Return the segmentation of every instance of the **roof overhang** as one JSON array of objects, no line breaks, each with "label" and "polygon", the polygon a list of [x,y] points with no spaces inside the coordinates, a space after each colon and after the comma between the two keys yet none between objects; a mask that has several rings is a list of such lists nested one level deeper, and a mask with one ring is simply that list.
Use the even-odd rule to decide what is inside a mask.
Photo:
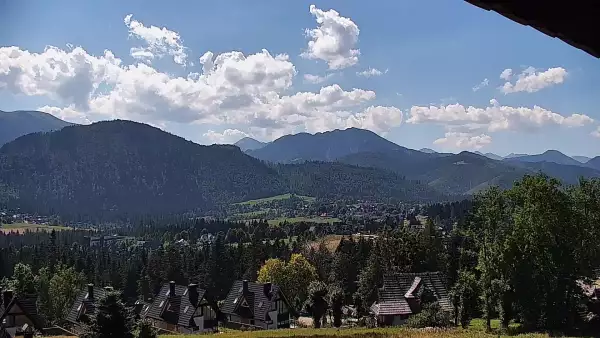
[{"label": "roof overhang", "polygon": [[569,1],[559,0],[554,1],[528,0],[464,0],[487,11],[491,10],[521,24],[530,26],[552,37],[558,38],[569,44],[600,59],[600,6],[597,1],[585,0],[573,0]]}]

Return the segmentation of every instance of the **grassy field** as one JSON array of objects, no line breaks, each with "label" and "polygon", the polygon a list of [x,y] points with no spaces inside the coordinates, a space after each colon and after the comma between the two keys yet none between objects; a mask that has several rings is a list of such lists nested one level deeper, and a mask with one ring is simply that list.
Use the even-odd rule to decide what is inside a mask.
[{"label": "grassy field", "polygon": [[[244,202],[237,203],[235,204],[244,205],[253,205],[271,202],[273,201],[289,199],[292,197],[292,194],[287,193],[289,194],[284,194],[265,198],[246,201]],[[295,196],[304,200],[311,203],[315,201],[315,197],[296,195]]]},{"label": "grassy field", "polygon": [[275,226],[285,221],[289,223],[307,222],[320,223],[326,224],[327,223],[331,223],[337,222],[341,221],[337,218],[327,218],[319,217],[313,216],[315,217],[299,217],[287,218],[283,217],[281,218],[273,219],[266,221],[271,225]]},{"label": "grassy field", "polygon": [[[417,338],[449,338],[500,337],[544,338],[550,336],[543,334],[526,334],[515,336],[506,336],[495,333],[487,333],[475,330],[449,329],[445,330],[441,329],[421,329],[395,328],[378,328],[374,329],[360,328],[339,329],[329,328],[325,329],[297,329],[277,330],[255,331],[251,332],[233,331],[225,332],[218,334],[218,337],[226,338],[241,337],[257,338],[310,337],[314,338],[321,337],[369,338],[394,338],[398,337]],[[183,337],[196,338],[206,337],[206,335],[189,335]],[[183,336],[161,336],[161,338],[177,338]]]},{"label": "grassy field", "polygon": [[58,231],[67,230],[71,230],[71,227],[59,226],[54,226],[44,225],[25,223],[15,223],[11,224],[2,224],[0,227],[0,231],[7,233],[14,232],[23,233],[27,231],[37,232],[40,231],[50,231],[54,230]]}]

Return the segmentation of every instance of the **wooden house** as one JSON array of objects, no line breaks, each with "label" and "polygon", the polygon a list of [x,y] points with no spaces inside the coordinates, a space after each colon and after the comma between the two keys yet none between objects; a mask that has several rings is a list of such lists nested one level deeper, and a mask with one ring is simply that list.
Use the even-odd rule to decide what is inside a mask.
[{"label": "wooden house", "polygon": [[425,288],[429,289],[442,308],[442,310],[451,312],[453,308],[449,299],[443,276],[440,272],[412,273],[392,273],[384,274],[383,287],[378,290],[378,300],[371,306],[370,311],[376,318],[378,326],[396,326],[404,324],[410,316],[421,311],[421,296]]},{"label": "wooden house", "polygon": [[229,328],[264,329],[268,329],[289,328],[293,310],[283,293],[279,287],[270,283],[261,284],[243,280],[245,281],[235,281],[222,305],[221,310],[222,318],[225,326]]},{"label": "wooden house", "polygon": [[181,333],[200,333],[213,332],[218,329],[218,308],[215,302],[210,298],[205,290],[199,289],[197,284],[190,284],[189,286],[177,285],[172,281],[164,285],[147,309],[141,311],[141,317],[151,322],[154,326],[160,330]]}]

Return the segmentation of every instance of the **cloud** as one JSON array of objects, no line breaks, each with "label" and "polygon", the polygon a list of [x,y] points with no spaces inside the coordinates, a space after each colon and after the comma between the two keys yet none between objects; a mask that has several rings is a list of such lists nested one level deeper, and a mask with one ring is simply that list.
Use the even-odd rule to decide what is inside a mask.
[{"label": "cloud", "polygon": [[504,80],[509,81],[511,77],[513,72],[512,69],[508,68],[507,68],[500,74],[500,78]]},{"label": "cloud", "polygon": [[359,30],[358,26],[350,19],[345,17],[341,17],[338,12],[332,9],[325,11],[318,8],[314,5],[310,5],[310,12],[316,19],[318,27],[314,29],[305,29],[306,36],[310,39],[306,51],[301,54],[302,57],[309,59],[316,59],[326,61],[331,69],[343,69],[357,64],[360,51],[356,46],[358,42]]},{"label": "cloud", "polygon": [[331,78],[335,74],[328,74],[324,76],[320,76],[311,74],[304,74],[304,81],[308,83],[315,84],[323,83],[324,82]]},{"label": "cloud", "polygon": [[591,133],[591,135],[596,137],[600,138],[600,128],[599,126],[596,130]]},{"label": "cloud", "polygon": [[[537,72],[534,67],[529,67],[522,72],[522,73],[518,75],[518,79],[515,83],[507,82],[501,87],[501,91],[506,94],[520,92],[525,92],[532,93],[553,85],[563,83],[568,74],[564,68],[560,67],[551,68],[542,72]],[[501,74],[502,77],[508,69]]]},{"label": "cloud", "polygon": [[407,122],[412,124],[429,123],[440,124],[449,127],[460,127],[472,130],[485,130],[491,132],[506,130],[535,130],[547,125],[555,125],[567,127],[580,127],[591,123],[595,120],[586,115],[576,114],[564,116],[537,106],[532,108],[522,107],[501,106],[496,99],[491,99],[489,107],[479,108],[471,106],[467,107],[459,104],[452,104],[444,106],[413,106],[410,110],[410,116]]},{"label": "cloud", "polygon": [[137,47],[131,48],[130,53],[133,58],[146,62],[151,60],[155,57],[161,58],[167,55],[172,56],[174,62],[181,65],[185,65],[187,57],[180,35],[176,32],[170,30],[165,27],[145,26],[140,22],[132,18],[133,14],[129,14],[124,18],[124,22],[129,30],[129,35],[138,39],[146,43],[146,47]]},{"label": "cloud", "polygon": [[237,129],[226,129],[220,133],[212,130],[208,130],[207,132],[203,134],[204,138],[208,139],[210,142],[218,144],[231,144],[245,137],[250,135],[246,133]]},{"label": "cloud", "polygon": [[380,76],[388,72],[388,68],[384,71],[383,72],[375,68],[370,68],[364,71],[358,72],[356,74],[359,76],[367,77],[367,78],[376,76]]},{"label": "cloud", "polygon": [[483,134],[477,135],[473,135],[469,133],[459,132],[446,132],[443,138],[436,139],[433,143],[439,145],[451,148],[464,149],[480,149],[485,146],[491,143],[492,139],[489,135]]},{"label": "cloud", "polygon": [[[358,88],[344,89],[337,84],[326,86],[315,92],[289,92],[297,72],[287,54],[273,55],[266,50],[247,55],[236,51],[217,54],[208,51],[201,57],[202,73],[191,72],[185,77],[162,72],[145,63],[126,65],[107,50],[100,56],[89,55],[81,46],[67,52],[51,46],[38,54],[15,47],[1,47],[0,52],[0,89],[31,96],[43,96],[54,100],[55,104],[44,106],[39,109],[76,123],[87,123],[107,119],[129,119],[160,126],[166,123],[191,123],[216,126],[210,130],[224,130],[243,125],[246,133],[270,139],[292,132],[308,131],[312,132],[335,128],[360,127],[383,133],[402,123],[402,112],[395,107],[363,106],[376,98],[375,92]],[[206,138],[217,137],[209,132]]]},{"label": "cloud", "polygon": [[475,92],[489,85],[489,81],[486,77],[482,82],[472,88],[473,91]]}]

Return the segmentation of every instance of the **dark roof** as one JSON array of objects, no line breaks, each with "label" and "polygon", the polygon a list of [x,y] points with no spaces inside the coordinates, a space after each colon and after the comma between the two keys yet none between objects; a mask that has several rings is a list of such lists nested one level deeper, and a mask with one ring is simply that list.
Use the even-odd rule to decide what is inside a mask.
[{"label": "dark roof", "polygon": [[179,285],[175,285],[175,296],[169,294],[170,287],[169,283],[163,285],[161,289],[146,312],[145,317],[161,320],[166,322],[184,327],[195,327],[192,316],[204,298],[216,311],[216,305],[208,298],[205,290],[197,287],[198,297],[198,301],[195,305],[190,302],[188,288],[187,286]]},{"label": "dark roof", "polygon": [[0,314],[0,323],[2,322],[14,304],[18,305],[25,314],[32,322],[35,329],[40,330],[44,329],[45,323],[45,318],[38,313],[37,300],[37,295],[31,295],[19,296],[17,295],[12,298],[11,302],[7,306],[5,303]]},{"label": "dark roof", "polygon": [[90,299],[88,293],[88,289],[86,286],[79,294],[74,302],[68,315],[67,316],[66,320],[72,323],[79,323],[80,317],[84,309],[87,316],[91,315],[95,313],[96,305],[96,301],[106,296],[107,290],[103,288],[97,287],[93,287],[93,299]]},{"label": "dark roof", "polygon": [[263,321],[267,319],[267,315],[273,303],[279,299],[283,299],[292,313],[293,311],[289,303],[278,286],[273,284],[271,286],[271,294],[270,296],[265,293],[265,284],[261,284],[253,282],[248,282],[248,292],[244,295],[243,288],[243,281],[239,280],[234,282],[232,287],[222,305],[221,310],[222,314],[240,314],[238,308],[241,303],[245,300],[249,307],[251,314],[246,314],[253,318]]},{"label": "dark roof", "polygon": [[411,314],[412,311],[406,299],[419,296],[418,292],[423,290],[422,286],[429,288],[434,294],[443,310],[452,311],[453,307],[449,299],[447,290],[444,282],[445,278],[443,274],[439,272],[411,273],[401,273],[393,272],[384,275],[384,280],[383,287],[379,291],[379,300],[370,308],[376,315],[398,315]]},{"label": "dark roof", "polygon": [[521,24],[530,26],[550,36],[559,38],[565,42],[594,56],[600,58],[600,39],[598,33],[600,29],[600,7],[597,1],[589,0],[553,1],[511,0],[464,0],[486,10],[492,10],[508,18]]}]

